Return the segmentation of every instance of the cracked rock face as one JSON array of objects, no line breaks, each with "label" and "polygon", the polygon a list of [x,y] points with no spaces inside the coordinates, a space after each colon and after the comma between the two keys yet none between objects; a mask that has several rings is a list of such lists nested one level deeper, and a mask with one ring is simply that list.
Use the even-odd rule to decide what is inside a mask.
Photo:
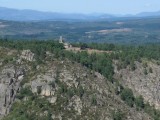
[{"label": "cracked rock face", "polygon": [[47,97],[52,96],[54,96],[55,90],[51,85],[49,85],[50,82],[55,81],[53,76],[51,75],[53,74],[48,74],[48,73],[44,75],[39,75],[36,77],[38,78],[32,81],[31,81],[30,85],[31,83],[31,89],[33,93],[38,93],[38,88],[40,91],[39,90],[40,93],[39,94],[43,96],[49,96]]},{"label": "cracked rock face", "polygon": [[[144,68],[143,64],[138,62],[135,62],[136,66],[137,69],[135,71],[131,71],[129,68],[125,69],[123,69],[119,71],[115,69],[115,72],[118,77],[122,76],[122,83],[132,89],[135,94],[138,95],[142,95],[145,101],[150,103],[150,104],[155,106],[158,109],[160,109],[160,66],[156,64],[149,62],[146,68]],[[147,74],[144,74],[144,69],[148,70],[147,71]],[[152,69],[152,72],[149,71],[149,69]]]},{"label": "cracked rock face", "polygon": [[0,73],[0,92],[1,90],[0,99],[0,115],[1,117],[9,113],[11,107],[13,102],[14,102],[14,101],[16,94],[18,91],[20,87],[20,83],[23,79],[24,73],[22,70],[22,68],[15,68],[15,67],[11,65],[12,66],[5,66]]},{"label": "cracked rock face", "polygon": [[77,89],[78,84],[79,84],[74,76],[70,74],[70,72],[64,68],[61,74],[61,76],[60,81],[66,83],[68,87],[75,86]]}]

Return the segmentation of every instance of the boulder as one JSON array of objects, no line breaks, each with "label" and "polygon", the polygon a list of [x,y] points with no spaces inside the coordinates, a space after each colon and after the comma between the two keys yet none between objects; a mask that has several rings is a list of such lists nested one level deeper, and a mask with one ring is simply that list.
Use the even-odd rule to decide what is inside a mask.
[{"label": "boulder", "polygon": [[22,59],[24,59],[31,62],[34,61],[34,53],[33,53],[29,50],[23,50],[20,57]]}]

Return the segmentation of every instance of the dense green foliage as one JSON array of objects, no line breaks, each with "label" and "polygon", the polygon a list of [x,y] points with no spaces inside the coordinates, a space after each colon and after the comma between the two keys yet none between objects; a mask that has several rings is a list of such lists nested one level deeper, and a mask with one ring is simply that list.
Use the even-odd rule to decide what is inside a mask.
[{"label": "dense green foliage", "polygon": [[40,52],[50,51],[54,52],[56,48],[57,49],[63,49],[63,45],[58,43],[59,42],[51,40],[49,41],[36,41],[38,40],[23,41],[20,40],[16,41],[18,40],[14,41],[5,39],[1,39],[0,42],[0,46],[2,46],[8,48],[16,49],[18,50],[29,49],[36,53],[36,55],[40,55]]},{"label": "dense green foliage", "polygon": [[140,58],[144,58],[151,59],[160,60],[160,53],[159,55],[160,49],[160,44],[154,44],[146,45],[134,46],[128,45],[130,46],[122,45],[108,44],[104,43],[104,44],[91,43],[85,44],[87,43],[83,43],[75,44],[74,42],[73,46],[79,47],[84,49],[88,48],[107,51],[112,51],[115,53],[111,56],[115,59],[122,59],[122,60],[127,62],[133,60],[131,59],[136,60],[140,60]]},{"label": "dense green foliage", "polygon": [[58,57],[59,55],[59,51],[60,53],[62,49],[64,49],[63,45],[58,43],[57,41],[52,41],[54,40],[50,41],[52,40],[45,42],[47,41],[39,41],[35,40],[31,41],[19,41],[21,40],[17,41],[5,40],[0,40],[0,46],[1,46],[14,49],[21,50],[26,50],[28,49],[35,53],[35,57],[37,61],[37,63],[43,63],[43,59],[44,61],[46,56],[46,51],[48,51],[55,54],[55,57]]},{"label": "dense green foliage", "polygon": [[73,46],[76,47],[81,47],[79,48],[84,49],[88,48],[100,50],[111,51],[118,49],[118,44],[116,47],[114,44],[110,44],[104,43],[105,44],[99,43],[100,44],[94,43],[87,43],[89,44],[85,43],[81,43],[77,44],[76,43],[72,43]]}]

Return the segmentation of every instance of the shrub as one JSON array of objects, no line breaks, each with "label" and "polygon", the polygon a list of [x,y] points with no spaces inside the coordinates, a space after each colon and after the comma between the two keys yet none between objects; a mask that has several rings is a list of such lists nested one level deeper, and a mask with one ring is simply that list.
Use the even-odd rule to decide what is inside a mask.
[{"label": "shrub", "polygon": [[145,75],[149,74],[148,73],[146,67],[143,72],[144,72]]},{"label": "shrub", "polygon": [[114,111],[112,114],[113,120],[123,120],[124,116],[124,112],[123,114],[119,109],[118,111]]},{"label": "shrub", "polygon": [[131,107],[133,107],[134,101],[134,97],[133,93],[131,89],[126,88],[122,90],[121,95],[122,100],[123,100]]},{"label": "shrub", "polygon": [[26,87],[21,89],[19,94],[16,95],[16,98],[21,99],[22,99],[26,96],[33,96],[33,94],[29,87]]},{"label": "shrub", "polygon": [[37,86],[37,93],[40,94],[41,92],[41,87],[43,86]]},{"label": "shrub", "polygon": [[92,106],[93,105],[97,105],[97,102],[96,97],[97,96],[93,95],[91,101]]},{"label": "shrub", "polygon": [[78,90],[78,94],[80,97],[81,99],[84,93],[84,90],[82,86],[80,86]]},{"label": "shrub", "polygon": [[56,82],[52,81],[48,84],[52,86],[52,88],[55,88],[55,83]]},{"label": "shrub", "polygon": [[140,97],[135,98],[135,104],[137,108],[144,108],[144,101],[142,96],[138,96]]},{"label": "shrub", "polygon": [[149,69],[150,74],[151,73],[153,73],[153,71],[151,67]]}]

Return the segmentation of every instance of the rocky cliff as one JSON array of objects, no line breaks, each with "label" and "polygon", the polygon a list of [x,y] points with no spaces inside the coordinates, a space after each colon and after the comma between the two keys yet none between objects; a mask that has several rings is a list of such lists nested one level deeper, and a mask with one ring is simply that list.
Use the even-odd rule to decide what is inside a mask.
[{"label": "rocky cliff", "polygon": [[[124,119],[146,119],[146,120],[150,118],[150,117],[142,112],[138,112],[133,108],[131,109],[125,105],[125,103],[117,96],[114,93],[113,85],[106,81],[106,79],[101,75],[92,71],[90,71],[78,64],[73,64],[72,62],[68,61],[62,61],[60,62],[53,62],[52,64],[48,64],[48,66],[46,66],[46,69],[44,74],[38,74],[29,84],[31,87],[32,92],[38,94],[38,90],[40,96],[43,97],[47,98],[49,102],[55,106],[57,108],[59,104],[59,101],[65,101],[61,103],[61,109],[63,109],[57,113],[59,114],[55,114],[57,110],[53,110],[52,119],[57,118],[78,119],[99,119],[104,120],[104,119],[108,120],[113,118],[112,116],[112,112],[115,111],[122,110],[125,115]],[[37,89],[41,88],[41,90],[40,91]],[[57,73],[58,75],[59,73],[58,78],[57,78]],[[57,79],[60,81],[58,83]],[[58,69],[58,74],[57,72]],[[69,116],[71,115],[72,117]]]},{"label": "rocky cliff", "polygon": [[[115,93],[114,85],[105,79],[102,75],[98,73],[88,69],[80,64],[64,59],[62,60],[54,58],[50,61],[49,57],[53,56],[48,56],[49,61],[46,60],[44,64],[40,64],[38,65],[34,59],[34,53],[30,52],[25,55],[26,51],[20,51],[20,55],[17,54],[19,53],[15,51],[10,54],[5,54],[1,58],[2,64],[0,68],[0,88],[2,92],[0,94],[0,108],[1,116],[5,120],[10,120],[19,118],[24,120],[31,119],[48,119],[56,119],[60,120],[64,119],[71,120],[86,120],[90,119],[97,120],[112,120],[118,118],[128,120],[152,120],[152,118],[142,110],[138,111],[134,107],[132,108],[125,104]],[[146,89],[137,89],[141,86],[139,84],[135,90],[136,94],[143,94],[137,91],[143,91],[144,95],[151,94],[153,94],[146,99],[144,96],[145,100],[148,100],[152,102],[158,100],[157,98],[151,99],[157,92]],[[126,82],[126,77],[123,73],[124,84],[132,88],[133,87],[128,85],[135,83],[129,81],[136,77],[130,77],[130,80],[127,81]],[[4,63],[3,57],[6,59],[6,55],[9,56],[13,55],[14,60]],[[152,65],[153,71],[152,78],[155,78],[154,74],[158,74],[159,67],[154,69],[154,65]],[[116,74],[119,75],[125,70],[117,71],[115,70]],[[136,71],[127,74],[133,74],[132,76],[136,75]],[[156,85],[151,82],[147,84]],[[142,82],[145,80],[141,78]],[[32,55],[32,60],[30,59]],[[137,73],[140,74],[140,72]]]},{"label": "rocky cliff", "polygon": [[135,70],[131,70],[129,66],[125,69],[117,70],[117,68],[115,65],[115,77],[121,81],[123,85],[128,87],[132,89],[133,90],[135,95],[142,95],[145,101],[145,102],[149,102],[150,104],[154,106],[158,109],[160,109],[160,67],[155,61],[153,62],[144,60],[142,63],[138,62],[135,62],[136,69]]}]

